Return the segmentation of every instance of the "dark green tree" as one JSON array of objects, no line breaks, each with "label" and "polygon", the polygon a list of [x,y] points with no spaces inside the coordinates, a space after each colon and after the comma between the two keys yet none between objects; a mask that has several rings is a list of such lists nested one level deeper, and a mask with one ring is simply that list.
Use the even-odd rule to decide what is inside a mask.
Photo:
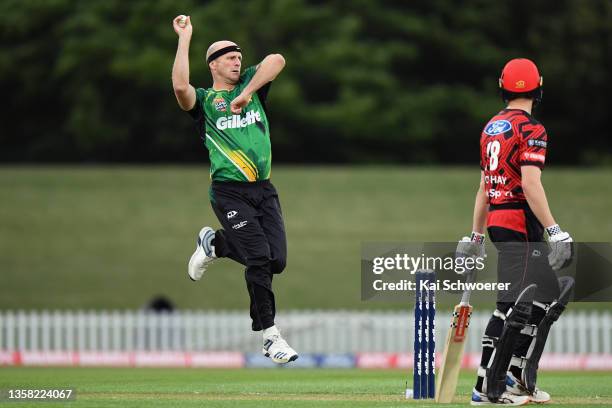
[{"label": "dark green tree", "polygon": [[551,139],[551,159],[556,163],[599,163],[612,160],[607,122],[611,72],[612,0],[580,0],[491,2],[483,0],[417,2],[356,0],[351,2],[291,0],[211,1],[173,0],[145,1],[7,0],[0,3],[0,86],[6,99],[2,113],[0,161],[137,161],[202,161],[206,158],[189,118],[176,106],[169,77],[177,40],[170,23],[174,15],[191,14],[194,27],[191,52],[191,80],[196,86],[209,87],[210,77],[203,56],[207,45],[216,39],[233,39],[243,46],[246,66],[257,62],[269,52],[283,52],[287,61],[286,69],[273,86],[269,99],[275,160],[287,162],[472,163],[476,160],[479,134],[486,120],[503,106],[495,88],[500,70],[508,59],[521,56],[535,59],[545,78],[545,101],[535,115],[545,123]]}]

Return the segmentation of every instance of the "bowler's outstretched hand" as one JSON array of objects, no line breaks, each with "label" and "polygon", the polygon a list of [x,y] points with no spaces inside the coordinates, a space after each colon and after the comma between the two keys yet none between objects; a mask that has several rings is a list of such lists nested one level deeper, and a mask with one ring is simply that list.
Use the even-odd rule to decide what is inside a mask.
[{"label": "bowler's outstretched hand", "polygon": [[193,28],[190,20],[190,16],[189,16],[179,15],[173,19],[173,26],[174,30],[177,34],[180,37],[184,35],[191,37],[192,32]]}]

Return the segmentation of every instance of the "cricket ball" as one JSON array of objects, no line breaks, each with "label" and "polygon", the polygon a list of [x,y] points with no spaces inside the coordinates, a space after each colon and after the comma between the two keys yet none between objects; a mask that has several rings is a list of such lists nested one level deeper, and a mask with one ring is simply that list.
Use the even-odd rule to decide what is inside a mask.
[{"label": "cricket ball", "polygon": [[178,22],[178,26],[182,28],[184,28],[186,26],[187,16],[183,15],[182,14],[179,18]]}]

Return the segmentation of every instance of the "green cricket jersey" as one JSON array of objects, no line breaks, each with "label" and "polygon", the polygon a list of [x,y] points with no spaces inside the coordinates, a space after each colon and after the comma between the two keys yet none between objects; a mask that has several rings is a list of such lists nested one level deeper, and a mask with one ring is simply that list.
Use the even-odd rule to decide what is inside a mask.
[{"label": "green cricket jersey", "polygon": [[270,82],[252,95],[252,99],[239,115],[232,114],[230,107],[231,101],[238,96],[250,81],[256,72],[255,66],[246,69],[240,77],[239,82],[232,91],[196,88],[197,101],[195,106],[189,113],[197,121],[197,129],[208,150],[211,165],[210,170],[211,179],[215,181],[237,181],[250,182],[269,179],[271,170],[271,147],[268,120],[265,111],[265,102]]}]

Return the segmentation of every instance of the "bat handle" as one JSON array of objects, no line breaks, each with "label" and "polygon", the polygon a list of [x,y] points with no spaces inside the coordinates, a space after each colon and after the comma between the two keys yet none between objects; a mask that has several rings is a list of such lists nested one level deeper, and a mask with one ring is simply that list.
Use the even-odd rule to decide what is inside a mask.
[{"label": "bat handle", "polygon": [[[465,289],[462,295],[461,301],[461,305],[469,305],[469,301],[471,293],[471,289]],[[465,283],[471,283],[475,281],[475,275],[476,273],[474,269],[472,269],[466,273],[466,278]]]}]

